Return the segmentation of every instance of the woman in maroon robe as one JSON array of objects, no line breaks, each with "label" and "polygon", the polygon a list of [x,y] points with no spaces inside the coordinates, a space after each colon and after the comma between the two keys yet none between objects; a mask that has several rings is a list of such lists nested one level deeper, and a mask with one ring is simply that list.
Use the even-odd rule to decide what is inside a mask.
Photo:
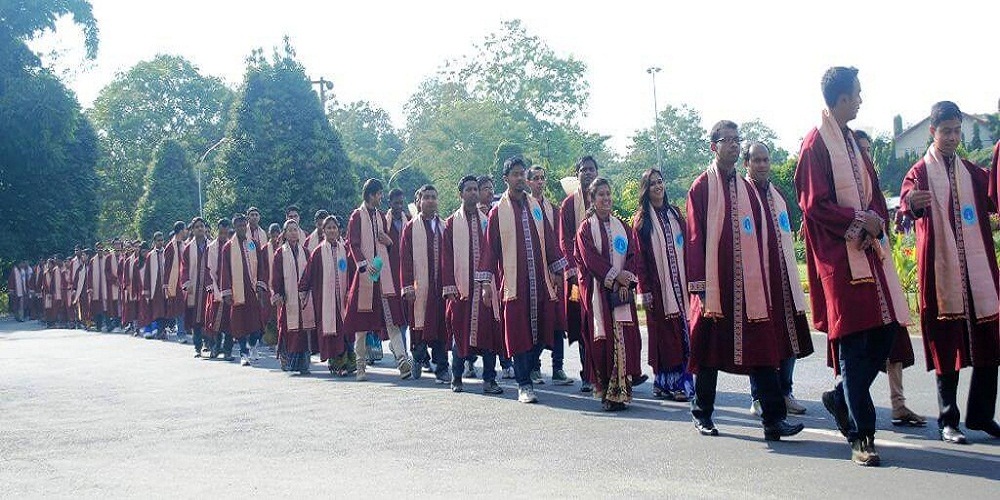
[{"label": "woman in maroon robe", "polygon": [[[584,321],[581,332],[589,338],[587,353],[594,378],[594,396],[601,399],[604,411],[622,411],[631,400],[633,382],[641,376],[641,342],[636,311],[634,288],[639,270],[638,246],[630,227],[612,214],[612,196],[609,181],[599,177],[588,188],[590,198],[593,202],[591,213],[578,230],[575,244]],[[613,308],[611,301],[614,295],[625,303]]]},{"label": "woman in maroon robe", "polygon": [[283,371],[296,371],[303,375],[310,374],[311,354],[318,351],[315,327],[315,314],[312,303],[307,295],[299,293],[299,283],[308,263],[309,255],[298,239],[299,225],[294,221],[286,221],[284,226],[285,242],[276,249],[272,260],[270,277],[271,303],[276,311],[277,338],[277,353]]},{"label": "woman in maroon robe", "polygon": [[[346,287],[353,273],[344,242],[340,237],[340,220],[334,216],[328,216],[322,223],[324,238],[312,252],[308,264],[299,281],[298,290],[304,293],[311,294],[316,320],[318,350],[322,361],[326,361],[331,374],[343,377],[349,375],[355,367],[355,360],[348,346],[354,344],[355,332],[347,331],[344,327],[344,320],[346,300]],[[333,314],[333,318],[327,318],[328,311]],[[324,260],[328,260],[330,266],[324,265]],[[331,283],[329,289],[323,283]]]}]

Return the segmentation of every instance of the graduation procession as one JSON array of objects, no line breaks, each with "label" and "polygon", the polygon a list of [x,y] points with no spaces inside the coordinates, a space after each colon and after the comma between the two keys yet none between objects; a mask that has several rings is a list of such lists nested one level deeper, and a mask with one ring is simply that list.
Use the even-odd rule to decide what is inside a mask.
[{"label": "graduation procession", "polygon": [[[891,392],[891,424],[901,427],[924,427],[928,420],[906,406],[902,368],[917,364],[911,338],[922,343],[923,365],[936,387],[938,438],[949,446],[1000,439],[996,408],[1000,339],[996,230],[1000,142],[995,146],[991,165],[978,165],[960,155],[965,115],[954,101],[930,104],[929,143],[903,177],[898,204],[890,213],[867,133],[850,128],[862,104],[863,73],[852,67],[829,67],[817,81],[815,126],[804,134],[794,173],[794,198],[773,184],[770,145],[745,138],[737,122],[719,119],[709,131],[711,159],[676,206],[666,193],[671,177],[656,167],[630,173],[638,185],[638,207],[632,214],[616,210],[616,188],[594,155],[581,155],[563,180],[565,199],[552,198],[546,180],[561,175],[516,154],[504,159],[495,177],[488,166],[452,185],[426,183],[410,194],[372,177],[357,187],[356,209],[344,214],[322,206],[286,206],[283,220],[264,221],[252,198],[239,213],[212,221],[196,215],[137,238],[116,237],[19,262],[5,272],[11,317],[19,322],[36,321],[47,329],[70,329],[190,345],[189,357],[253,368],[272,355],[293,385],[304,377],[333,379],[324,390],[337,391],[340,384],[367,383],[374,367],[389,366],[401,384],[449,389],[458,398],[491,397],[497,406],[513,402],[545,405],[551,400],[540,386],[570,387],[600,412],[628,412],[638,392],[689,406],[690,431],[708,439],[728,433],[714,422],[720,372],[747,378],[746,403],[764,440],[811,439],[801,431],[818,424],[838,433],[845,445],[837,456],[865,467],[884,464],[876,444],[877,414],[872,385],[885,372]],[[895,217],[907,217],[915,234],[915,296],[909,298],[894,256],[894,241],[902,236]],[[793,392],[796,361],[824,351],[831,381],[823,392]],[[807,401],[819,401],[831,420],[806,420]],[[452,213],[439,211],[439,196],[446,192],[460,204]],[[968,378],[968,401],[957,399],[961,372]],[[577,358],[581,371],[567,371],[566,358]],[[815,345],[812,329],[825,334],[825,345]],[[801,225],[794,228],[790,212],[801,209]],[[906,378],[926,377],[915,367]]]}]

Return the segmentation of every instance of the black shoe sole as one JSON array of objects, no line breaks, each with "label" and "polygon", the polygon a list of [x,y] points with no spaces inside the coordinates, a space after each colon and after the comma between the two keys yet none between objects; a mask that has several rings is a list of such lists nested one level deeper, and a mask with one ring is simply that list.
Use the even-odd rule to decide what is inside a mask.
[{"label": "black shoe sole", "polygon": [[833,417],[836,425],[840,433],[846,438],[848,435],[849,422],[848,424],[849,415],[842,419],[840,415],[832,393],[826,392],[822,396],[822,402],[825,408]]}]

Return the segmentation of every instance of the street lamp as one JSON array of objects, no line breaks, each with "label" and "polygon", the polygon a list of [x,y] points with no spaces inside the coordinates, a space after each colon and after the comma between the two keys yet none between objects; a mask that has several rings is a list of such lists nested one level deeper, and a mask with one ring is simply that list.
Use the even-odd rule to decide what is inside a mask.
[{"label": "street lamp", "polygon": [[319,80],[311,80],[311,84],[319,86],[320,97],[321,103],[324,109],[325,114],[325,91],[333,89],[333,83],[321,77]]},{"label": "street lamp", "polygon": [[654,137],[655,141],[654,146],[656,152],[657,162],[657,167],[662,169],[662,160],[660,148],[659,127],[656,85],[656,74],[661,71],[661,67],[650,67],[645,71],[651,75],[652,81],[654,112]]},{"label": "street lamp", "polygon": [[204,162],[206,158],[211,152],[224,143],[230,141],[231,139],[227,137],[223,137],[204,152],[199,159],[197,172],[199,211],[201,217],[204,217],[202,193],[202,171]]}]

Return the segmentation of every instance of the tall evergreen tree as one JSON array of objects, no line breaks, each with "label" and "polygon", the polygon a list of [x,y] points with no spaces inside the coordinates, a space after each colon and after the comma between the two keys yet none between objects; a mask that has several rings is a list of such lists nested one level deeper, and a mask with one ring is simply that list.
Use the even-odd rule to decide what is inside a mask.
[{"label": "tall evergreen tree", "polygon": [[234,107],[227,135],[230,139],[221,152],[220,172],[214,185],[209,188],[206,210],[213,215],[227,215],[254,205],[261,210],[264,221],[277,221],[284,217],[283,207],[295,203],[306,213],[322,208],[345,217],[358,203],[359,182],[352,170],[339,136],[330,123],[303,67],[295,58],[294,51],[286,38],[282,51],[276,50],[269,61],[258,49],[251,55],[238,100]]},{"label": "tall evergreen tree", "polygon": [[165,231],[177,220],[187,221],[198,214],[197,185],[191,164],[183,146],[175,140],[167,139],[160,144],[155,151],[145,177],[143,193],[138,202],[133,225],[134,233],[143,238],[150,238],[155,231]]}]

